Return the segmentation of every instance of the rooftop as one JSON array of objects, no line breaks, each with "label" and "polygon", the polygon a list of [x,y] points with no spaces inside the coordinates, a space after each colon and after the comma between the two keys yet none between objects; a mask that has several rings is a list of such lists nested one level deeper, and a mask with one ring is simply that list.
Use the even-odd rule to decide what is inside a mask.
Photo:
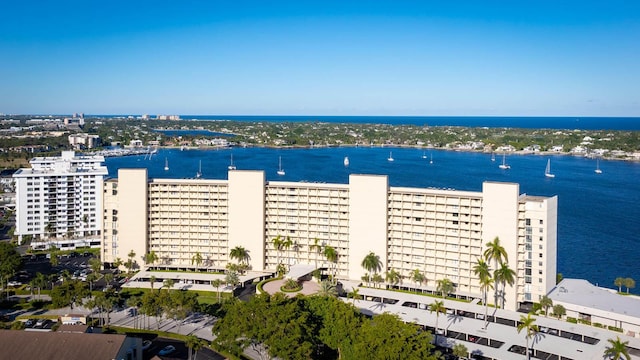
[{"label": "rooftop", "polygon": [[62,359],[71,360],[84,360],[88,358],[97,359],[115,359],[125,342],[126,336],[113,334],[90,334],[47,332],[35,332],[4,330],[0,330],[0,346],[3,358],[10,359],[27,359],[50,360]]}]

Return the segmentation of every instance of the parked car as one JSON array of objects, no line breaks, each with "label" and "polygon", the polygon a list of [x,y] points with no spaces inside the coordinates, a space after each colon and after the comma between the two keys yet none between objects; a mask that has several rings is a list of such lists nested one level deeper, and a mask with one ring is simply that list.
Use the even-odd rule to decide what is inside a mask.
[{"label": "parked car", "polygon": [[142,350],[146,350],[150,348],[152,344],[152,341],[150,340],[144,340],[142,344]]},{"label": "parked car", "polygon": [[158,352],[158,355],[166,355],[170,354],[175,351],[175,347],[172,345],[168,345],[162,349]]}]

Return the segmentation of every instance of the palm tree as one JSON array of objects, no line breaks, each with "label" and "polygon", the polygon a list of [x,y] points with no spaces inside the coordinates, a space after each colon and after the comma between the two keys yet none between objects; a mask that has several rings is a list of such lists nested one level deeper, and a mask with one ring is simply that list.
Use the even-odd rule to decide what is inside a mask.
[{"label": "palm tree", "polygon": [[328,261],[333,264],[334,272],[332,278],[332,280],[335,284],[337,280],[336,281],[337,271],[337,266],[338,254],[336,250],[331,246],[325,246],[324,251],[323,250],[324,255],[327,260]]},{"label": "palm tree", "polygon": [[520,320],[518,324],[517,330],[519,334],[522,330],[526,330],[526,344],[527,360],[531,359],[530,358],[529,339],[533,336],[538,332],[538,327],[535,323],[536,319],[531,317],[530,312],[526,317],[523,315],[520,316]]},{"label": "palm tree", "polygon": [[38,288],[38,299],[40,299],[41,289],[46,286],[48,282],[46,277],[43,273],[38,272],[33,280],[33,282],[34,286]]},{"label": "palm tree", "polygon": [[359,297],[359,288],[352,288],[352,291],[347,294],[349,298],[353,299],[353,303],[355,306],[356,301],[358,301]]},{"label": "palm tree", "polygon": [[231,250],[230,253],[230,258],[235,259],[237,260],[239,264],[245,263],[246,264],[250,258],[248,250],[241,246],[237,246]]},{"label": "palm tree", "polygon": [[623,341],[617,336],[616,340],[608,339],[610,345],[606,347],[604,355],[612,359],[616,360],[624,358],[630,360],[631,358],[628,352],[627,344],[628,346],[628,341]]},{"label": "palm tree", "polygon": [[546,295],[544,295],[540,300],[539,302],[540,306],[544,309],[545,313],[545,317],[549,316],[548,315],[548,310],[553,307],[553,302],[551,298],[550,298]]},{"label": "palm tree", "polygon": [[172,290],[171,289],[175,284],[175,280],[171,279],[165,279],[163,282],[163,287],[167,288],[168,291]]},{"label": "palm tree", "polygon": [[191,259],[191,262],[192,266],[195,262],[196,268],[197,270],[202,263],[203,261],[203,258],[200,252],[196,252]]},{"label": "palm tree", "polygon": [[466,346],[462,343],[458,343],[453,346],[452,351],[453,355],[459,358],[466,358],[468,354],[468,350]]},{"label": "palm tree", "polygon": [[218,303],[220,303],[220,287],[223,283],[224,282],[220,279],[213,279],[215,280],[211,281],[211,285],[214,287],[216,287],[217,293]]},{"label": "palm tree", "polygon": [[448,279],[447,278],[443,278],[443,279],[437,281],[437,286],[436,291],[441,293],[442,297],[444,298],[450,293],[454,291],[455,287],[453,283]]},{"label": "palm tree", "polygon": [[614,281],[614,285],[618,287],[618,292],[622,292],[622,287],[624,284],[624,278],[620,277],[617,277]]},{"label": "palm tree", "polygon": [[501,263],[499,268],[494,272],[494,279],[497,284],[501,284],[501,308],[504,308],[505,298],[505,293],[506,285],[512,286],[515,282],[515,271],[509,268],[508,263]]},{"label": "palm tree", "polygon": [[624,285],[626,288],[627,295],[629,292],[629,290],[635,288],[635,280],[632,278],[625,278],[624,281]]},{"label": "palm tree", "polygon": [[[483,254],[487,261],[494,261],[494,269],[498,269],[498,263],[508,262],[508,256],[506,250],[501,246],[499,238],[496,236],[493,241],[486,244],[487,248]],[[499,290],[497,284],[500,282],[496,280],[496,285],[494,295],[494,301],[497,306],[498,303],[498,292]]]},{"label": "palm tree", "polygon": [[150,253],[145,254],[144,259],[146,265],[152,264],[153,266],[158,259],[158,257],[155,251],[148,252]]},{"label": "palm tree", "polygon": [[322,255],[323,248],[321,244],[319,242],[321,241],[317,238],[315,238],[314,241],[313,245],[310,245],[309,247],[310,251],[314,251],[316,252],[315,261],[315,269],[318,269],[317,260],[318,262],[318,257],[321,253]]},{"label": "palm tree", "polygon": [[185,342],[186,347],[187,345],[188,351],[188,359],[191,360],[195,360],[196,359],[198,350],[199,350],[206,345],[205,341],[195,336],[191,335],[190,335],[186,337]]},{"label": "palm tree", "polygon": [[486,261],[481,258],[477,258],[477,264],[473,268],[474,274],[478,276],[480,286],[483,296],[483,302],[485,306],[484,329],[486,329],[488,322],[488,309],[487,294],[488,290],[493,288],[493,284],[494,280],[491,276],[491,272],[489,267]]},{"label": "palm tree", "polygon": [[118,257],[118,258],[114,259],[116,260],[111,265],[117,269],[119,269],[123,264],[123,263],[122,259]]},{"label": "palm tree", "polygon": [[155,289],[154,288],[154,285],[156,281],[156,277],[152,275],[149,279],[150,283],[151,290]]},{"label": "palm tree", "polygon": [[127,264],[128,272],[131,273],[135,263],[133,259],[135,258],[136,254],[134,250],[131,250],[127,255],[129,259],[128,258]]},{"label": "palm tree", "polygon": [[559,304],[553,306],[553,315],[559,319],[564,315],[566,314],[566,310],[563,305]]},{"label": "palm tree", "polygon": [[435,312],[436,312],[435,336],[435,344],[437,345],[438,326],[439,314],[442,313],[446,312],[446,309],[444,305],[443,301],[434,301],[436,302],[430,304],[428,307],[430,313]]},{"label": "palm tree", "polygon": [[237,272],[233,271],[229,271],[226,275],[225,278],[225,282],[235,287],[235,285],[239,283],[239,276]]},{"label": "palm tree", "polygon": [[423,273],[418,269],[417,268],[413,270],[411,274],[411,280],[415,282],[416,283],[416,287],[420,286],[425,281],[425,277]]},{"label": "palm tree", "polygon": [[400,273],[399,273],[393,269],[390,269],[390,270],[386,272],[385,277],[386,281],[392,285],[396,285],[400,282],[402,277],[401,277]]},{"label": "palm tree", "polygon": [[293,243],[289,236],[287,236],[285,240],[282,242],[282,246],[285,251],[286,249],[287,255],[287,265],[290,265],[290,256],[289,249],[292,247]]},{"label": "palm tree", "polygon": [[273,239],[273,246],[276,251],[276,262],[277,262],[276,266],[280,264],[280,259],[279,261],[280,256],[280,252],[283,246],[283,240],[282,240],[280,235]]},{"label": "palm tree", "polygon": [[319,296],[328,297],[333,297],[337,296],[337,292],[335,284],[334,286],[330,281],[325,281],[320,282],[320,287],[316,294]]},{"label": "palm tree", "polygon": [[374,283],[374,287],[376,287],[375,283],[376,284],[379,284],[383,282],[384,280],[381,274],[377,273],[376,273],[371,277],[371,281]]},{"label": "palm tree", "polygon": [[377,274],[382,268],[382,263],[378,255],[377,255],[373,252],[369,252],[365,257],[362,262],[361,265],[369,274]]}]

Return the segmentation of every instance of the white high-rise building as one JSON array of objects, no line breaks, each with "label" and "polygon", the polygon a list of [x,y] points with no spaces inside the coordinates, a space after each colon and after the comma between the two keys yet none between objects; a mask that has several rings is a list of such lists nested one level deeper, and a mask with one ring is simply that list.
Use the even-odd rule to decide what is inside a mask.
[{"label": "white high-rise building", "polygon": [[[415,188],[389,187],[387,176],[351,175],[348,184],[336,184],[301,182],[267,182],[263,171],[229,171],[228,180],[184,179],[147,179],[146,169],[121,169],[117,178],[105,181],[104,204],[105,223],[102,254],[103,262],[126,261],[129,253],[135,253],[134,259],[141,268],[143,255],[153,251],[159,260],[152,266],[168,269],[194,269],[222,272],[231,261],[230,250],[240,246],[247,250],[251,270],[274,272],[280,263],[287,267],[298,264],[321,269],[328,274],[335,274],[339,279],[360,281],[367,273],[360,263],[371,251],[380,258],[381,276],[394,269],[403,279],[392,286],[435,292],[438,280],[447,279],[454,283],[456,297],[479,298],[481,294],[478,280],[472,269],[486,249],[486,244],[498,237],[507,254],[507,265],[514,271],[513,284],[507,284],[504,295],[506,309],[516,309],[521,303],[537,301],[554,287],[556,278],[556,236],[557,198],[520,195],[518,184],[485,182],[481,192]],[[335,251],[338,260],[331,262],[324,256],[324,249],[329,247]],[[426,281],[419,285],[411,279],[415,270],[424,275]],[[287,245],[276,248],[273,240],[279,236]],[[202,263],[193,263],[199,257]],[[491,271],[496,269],[490,261]]]},{"label": "white high-rise building", "polygon": [[60,157],[37,157],[30,160],[31,167],[18,170],[14,175],[16,186],[16,234],[21,244],[27,237],[30,238],[32,248],[41,249],[47,248],[52,244],[59,248],[73,248],[77,246],[99,246],[102,227],[102,193],[104,178],[108,173],[103,156],[76,156],[73,151],[63,151]]}]

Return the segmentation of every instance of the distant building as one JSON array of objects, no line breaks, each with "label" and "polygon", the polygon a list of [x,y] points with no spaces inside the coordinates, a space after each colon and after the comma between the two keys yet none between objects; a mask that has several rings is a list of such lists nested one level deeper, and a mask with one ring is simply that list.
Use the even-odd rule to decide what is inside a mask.
[{"label": "distant building", "polygon": [[180,120],[180,116],[178,115],[157,115],[157,120],[171,120],[175,121]]},{"label": "distant building", "polygon": [[[557,198],[519,195],[519,184],[484,182],[482,192],[396,187],[389,187],[387,176],[350,175],[348,184],[266,181],[264,171],[229,171],[227,180],[185,179],[147,179],[147,169],[119,169],[118,178],[105,180],[102,261],[110,263],[134,250],[137,260],[152,250],[160,259],[153,266],[165,269],[206,269],[210,271],[223,271],[230,262],[229,252],[238,245],[244,247],[249,255],[248,263],[253,271],[274,272],[278,265],[308,265],[343,279],[359,281],[366,273],[360,262],[371,251],[380,257],[382,274],[393,269],[405,279],[400,287],[412,287],[435,293],[438,280],[446,278],[456,284],[455,295],[464,299],[481,298],[479,282],[472,269],[490,241],[498,236],[508,255],[508,265],[515,273],[515,283],[505,291],[506,308],[516,310],[520,304],[537,301],[556,285],[556,240]],[[335,263],[329,262],[316,248],[332,247],[338,255]],[[411,274],[416,268],[430,280],[425,284],[411,284]],[[279,236],[292,242],[287,249],[274,249],[273,239]],[[202,258],[202,264],[196,265],[192,260],[198,253]]]},{"label": "distant building", "polygon": [[103,156],[76,156],[73,151],[63,151],[60,157],[37,157],[30,160],[31,168],[23,168],[14,173],[16,192],[16,227],[15,234],[21,244],[26,235],[32,238],[31,247],[48,248],[51,243],[60,248],[73,248],[77,246],[99,246],[102,226],[102,199],[103,179],[108,173]]},{"label": "distant building", "polygon": [[79,133],[77,134],[73,134],[68,137],[70,145],[74,147],[74,149],[80,150],[85,149],[90,149],[98,147],[101,143],[101,138],[97,135],[92,135],[84,133]]}]

